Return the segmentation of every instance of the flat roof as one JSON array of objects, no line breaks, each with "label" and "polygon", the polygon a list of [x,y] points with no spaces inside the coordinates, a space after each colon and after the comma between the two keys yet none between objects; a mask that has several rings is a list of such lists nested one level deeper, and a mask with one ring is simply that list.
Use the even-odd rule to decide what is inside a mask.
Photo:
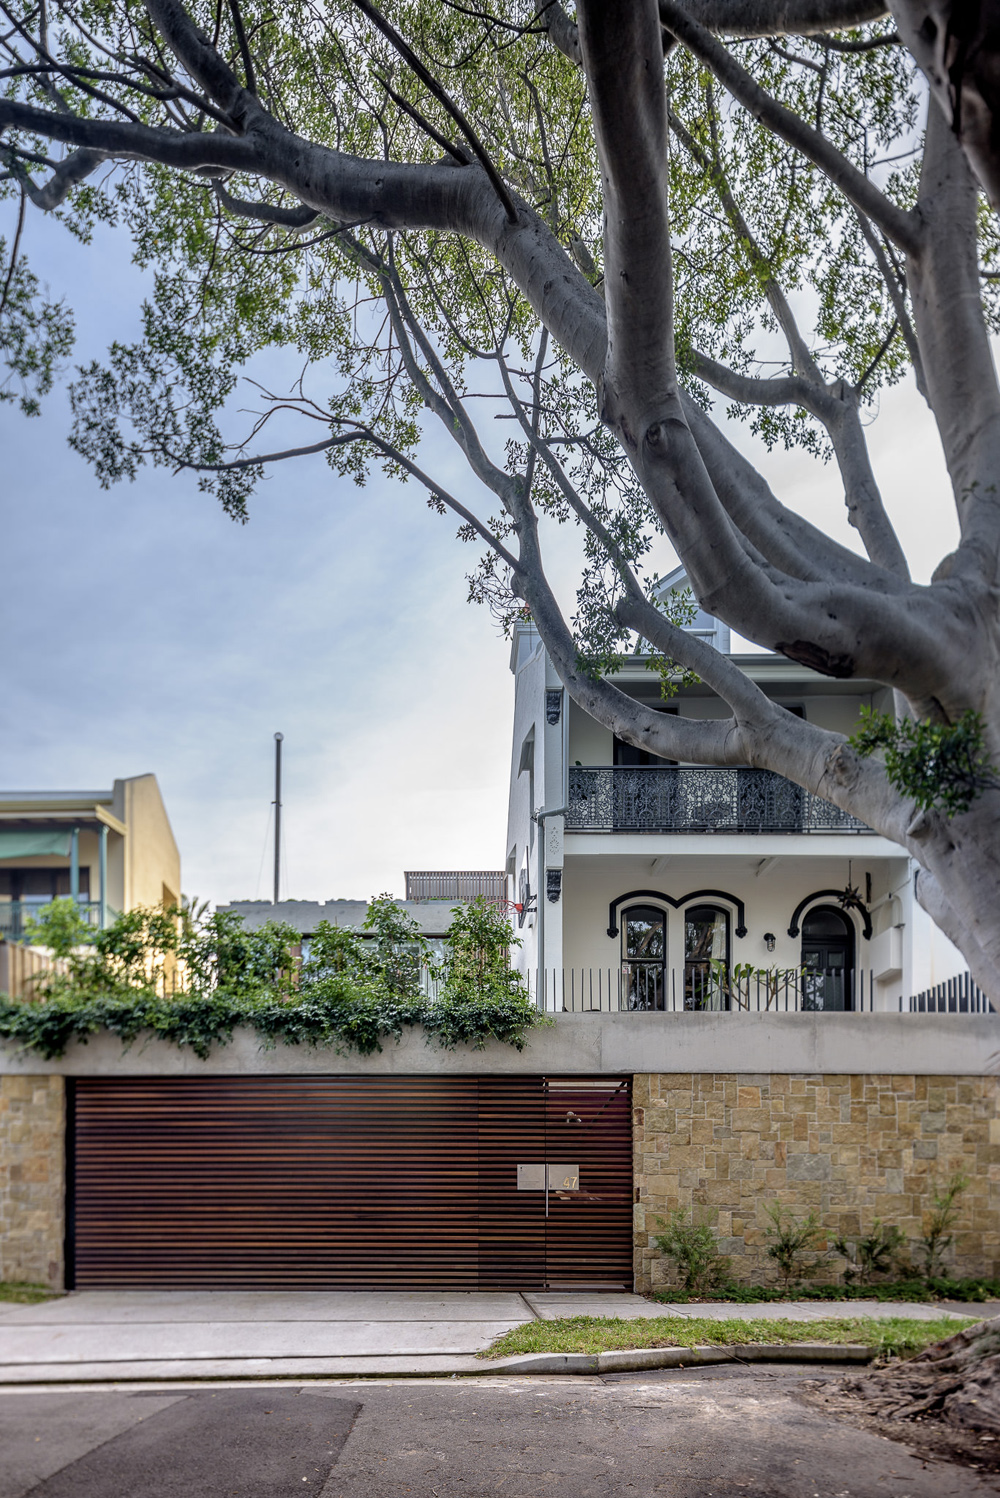
[{"label": "flat roof", "polygon": [[87,802],[112,801],[114,797],[114,790],[60,790],[14,790],[0,791],[0,803],[9,801],[22,802]]}]

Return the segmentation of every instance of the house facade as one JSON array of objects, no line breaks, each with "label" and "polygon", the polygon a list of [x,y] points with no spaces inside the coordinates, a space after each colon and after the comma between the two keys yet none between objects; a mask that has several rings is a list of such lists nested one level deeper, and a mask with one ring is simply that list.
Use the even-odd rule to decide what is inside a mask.
[{"label": "house facade", "polygon": [[[827,1010],[897,1010],[954,984],[965,1003],[984,1003],[967,977],[962,956],[929,920],[914,897],[914,866],[905,851],[845,813],[771,772],[747,768],[710,768],[665,762],[618,739],[569,699],[532,624],[516,625],[511,654],[515,701],[506,867],[522,943],[516,959],[547,1009],[651,1009],[804,1008]],[[874,681],[834,681],[773,653],[733,654],[727,627],[700,611],[689,627],[723,651],[771,698],[811,723],[850,734],[863,707],[886,708],[889,694]],[[649,709],[694,718],[729,717],[728,706],[704,685],[682,686],[666,700],[646,657],[632,657],[615,684]],[[663,586],[682,589],[687,580],[679,569]]]},{"label": "house facade", "polygon": [[116,779],[109,790],[0,791],[0,939],[19,940],[26,920],[55,898],[74,896],[85,918],[96,928],[102,928],[119,912],[140,906],[177,905],[181,894],[180,856],[155,774]]},{"label": "house facade", "polygon": [[[836,810],[752,772],[642,763],[568,704],[536,635],[525,627],[515,636],[516,712],[507,873],[408,875],[406,908],[430,942],[442,940],[454,905],[479,893],[500,901],[506,881],[522,944],[513,957],[552,1016],[523,1045],[436,1046],[433,1035],[405,1026],[370,1054],[304,1043],[269,1046],[243,1028],[202,1056],[152,1037],[130,1048],[105,1031],[51,1059],[14,1044],[0,1046],[0,1277],[87,1288],[659,1289],[671,1280],[655,1240],[671,1212],[709,1227],[735,1281],[775,1284],[770,1211],[776,1203],[799,1219],[814,1211],[827,1240],[822,1277],[837,1279],[848,1267],[833,1248],[881,1223],[896,1226],[917,1254],[934,1196],[959,1175],[966,1181],[946,1266],[957,1275],[1000,1278],[1000,1019],[985,996],[965,985],[932,1004],[934,986],[959,974],[962,960],[927,928],[912,897],[912,872],[902,852]],[[875,686],[830,684],[771,656],[735,657],[771,693],[812,720],[850,728]],[[361,900],[233,905],[251,925],[277,916],[309,939],[319,920],[359,928],[367,908]],[[696,687],[661,706],[706,716],[722,706]],[[621,679],[637,696],[658,685],[640,660]],[[747,966],[765,976],[751,983],[733,976]]]}]

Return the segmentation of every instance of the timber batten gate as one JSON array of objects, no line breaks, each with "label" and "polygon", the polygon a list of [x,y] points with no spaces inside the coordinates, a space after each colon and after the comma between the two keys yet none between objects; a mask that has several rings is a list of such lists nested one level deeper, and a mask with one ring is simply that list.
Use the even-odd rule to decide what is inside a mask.
[{"label": "timber batten gate", "polygon": [[632,1287],[632,1152],[629,1078],[247,1076],[192,1078],[81,1078],[71,1083],[69,1146],[71,1179],[68,1265],[76,1288],[381,1289]]}]

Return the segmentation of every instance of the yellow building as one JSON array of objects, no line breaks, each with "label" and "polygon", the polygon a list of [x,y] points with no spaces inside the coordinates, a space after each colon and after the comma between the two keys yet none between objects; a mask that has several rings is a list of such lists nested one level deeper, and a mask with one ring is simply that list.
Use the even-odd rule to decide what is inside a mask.
[{"label": "yellow building", "polygon": [[19,939],[25,919],[55,898],[73,895],[92,925],[103,928],[118,912],[140,906],[177,904],[181,891],[180,857],[155,775],[148,774],[115,781],[112,789],[95,791],[33,791],[0,793],[0,938]]}]

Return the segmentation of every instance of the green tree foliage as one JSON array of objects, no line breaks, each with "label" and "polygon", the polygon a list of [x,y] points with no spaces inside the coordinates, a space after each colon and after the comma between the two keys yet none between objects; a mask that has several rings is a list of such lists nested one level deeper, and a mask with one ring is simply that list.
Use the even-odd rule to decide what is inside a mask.
[{"label": "green tree foliage", "polygon": [[891,784],[923,810],[937,809],[950,816],[968,811],[976,797],[986,789],[1000,789],[1000,773],[991,760],[985,741],[982,715],[969,709],[954,723],[903,718],[898,722],[889,714],[862,707],[860,724],[850,741],[862,756],[881,755]]},{"label": "green tree foliage", "polygon": [[[330,433],[324,456],[334,473],[363,483],[372,462],[401,479],[427,483],[432,508],[445,511],[444,489],[417,464],[425,414],[455,407],[445,424],[467,452],[475,412],[510,396],[507,429],[476,434],[488,456],[548,519],[580,527],[585,557],[574,615],[580,659],[598,672],[631,653],[636,639],[615,617],[630,566],[660,605],[651,554],[663,528],[617,441],[601,422],[596,393],[567,352],[552,344],[514,278],[475,240],[443,230],[387,233],[373,222],[342,225],[308,209],[252,169],[187,175],[153,161],[125,163],[72,187],[59,208],[68,229],[85,239],[101,219],[131,234],[136,263],[152,274],[138,336],[75,372],[72,443],[106,484],[135,479],[146,464],[190,471],[241,522],[270,458],[240,430],[232,399],[243,370],[254,374],[254,439],[279,410],[293,438],[275,456],[298,448],[289,414]],[[422,163],[473,159],[458,111],[502,179],[534,210],[595,288],[603,282],[602,193],[583,70],[554,46],[534,0],[518,0],[502,14],[430,0],[389,0],[383,13],[441,84],[435,90],[353,0],[294,0],[278,8],[242,0],[242,32],[252,39],[250,74],[234,8],[191,0],[188,14],[232,59],[264,105],[314,144],[361,158]],[[678,358],[688,390],[707,409],[721,398],[713,376],[723,366],[741,379],[775,367],[776,289],[810,309],[816,372],[827,385],[855,389],[865,408],[906,371],[910,359],[891,291],[856,216],[825,177],[725,95],[695,56],[676,48],[670,60],[670,172]],[[884,189],[901,205],[913,202],[919,89],[911,59],[895,45],[831,48],[825,37],[799,37],[792,51],[755,38],[731,44],[736,58],[780,104],[809,120],[858,168],[889,157]],[[138,0],[92,0],[79,12],[57,3],[60,97],[89,116],[175,127],[194,101],[166,106],[150,85],[152,58],[170,70],[154,23]],[[744,418],[769,445],[802,446],[826,459],[832,450],[823,423],[805,408],[723,395],[725,409]],[[8,193],[18,203],[49,176],[40,134],[10,130]],[[493,549],[470,572],[470,593],[509,623],[521,606]],[[294,390],[272,390],[253,361],[267,352],[288,351],[307,373]],[[511,515],[481,515],[458,532],[469,543],[512,536]],[[8,89],[39,107],[51,106],[54,78],[26,74]],[[668,657],[653,651],[665,684],[675,675]],[[1000,291],[988,282],[983,291],[993,315]],[[984,219],[986,251],[998,237]]]},{"label": "green tree foliage", "polygon": [[41,907],[36,915],[28,917],[24,924],[24,939],[28,944],[48,950],[56,958],[67,958],[75,949],[93,942],[95,935],[94,929],[81,913],[78,902],[70,897],[56,899],[49,904]]},{"label": "green tree foliage", "polygon": [[[545,1021],[530,999],[523,979],[509,968],[508,949],[516,940],[498,911],[482,901],[455,911],[441,974],[427,967],[428,950],[412,920],[386,895],[372,901],[362,932],[320,924],[305,963],[297,961],[298,932],[274,921],[249,930],[235,911],[139,909],[124,913],[86,947],[64,946],[62,969],[39,979],[34,1002],[0,999],[0,1037],[51,1058],[62,1055],[68,1045],[106,1029],[128,1044],[147,1031],[204,1058],[241,1026],[254,1030],[264,1044],[307,1044],[368,1055],[380,1051],[386,1039],[398,1041],[407,1027],[422,1026],[429,1042],[449,1049],[460,1043],[480,1048],[492,1040],[523,1049],[530,1029]],[[62,931],[62,912],[53,922],[52,936]]]}]

